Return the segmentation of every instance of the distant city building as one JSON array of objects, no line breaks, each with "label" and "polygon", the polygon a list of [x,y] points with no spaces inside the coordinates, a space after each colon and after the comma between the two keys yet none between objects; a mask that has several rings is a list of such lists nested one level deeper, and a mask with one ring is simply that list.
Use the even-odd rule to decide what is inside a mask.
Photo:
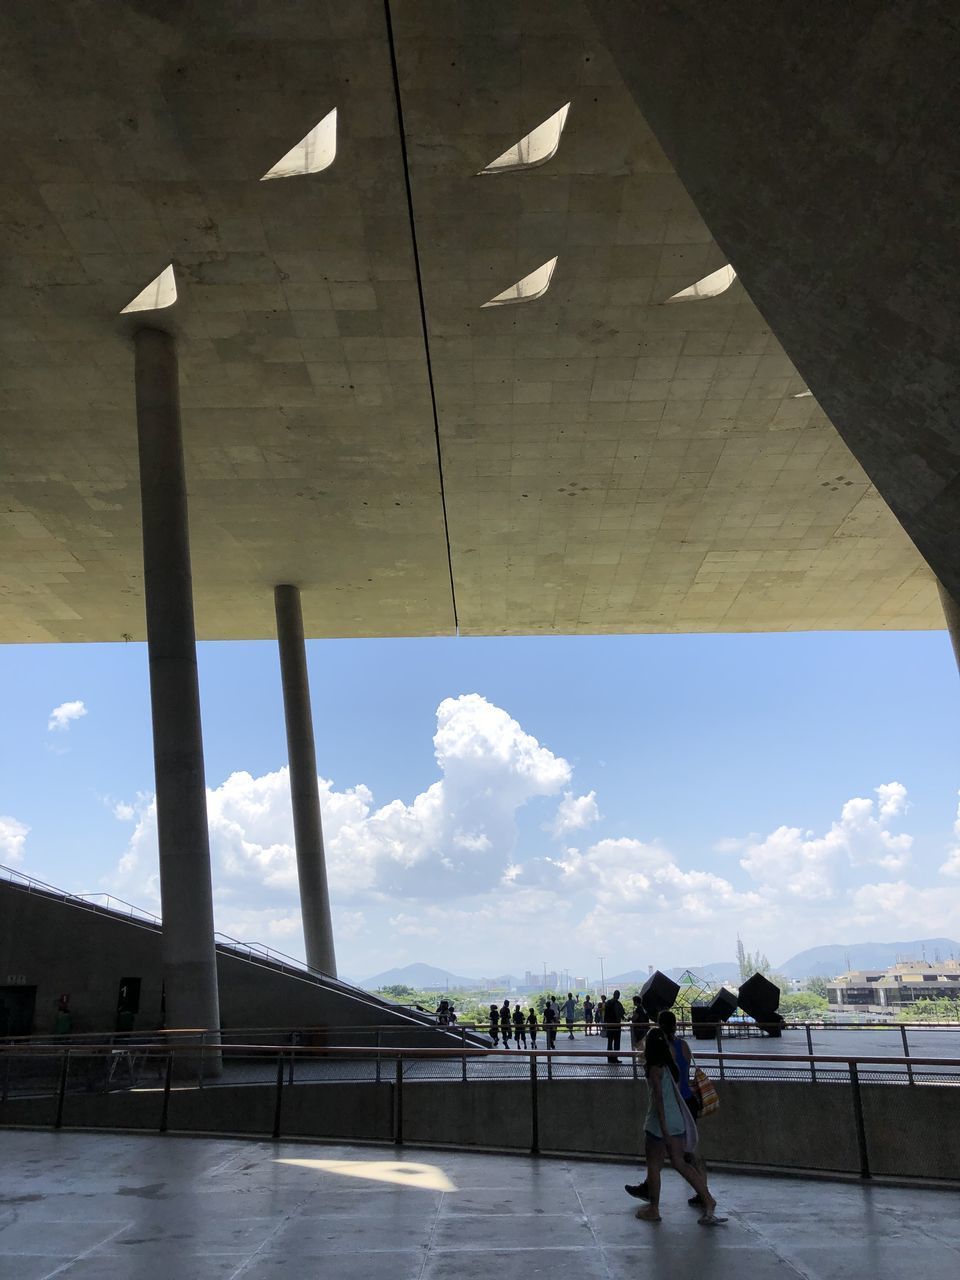
[{"label": "distant city building", "polygon": [[827,985],[828,1000],[832,1005],[882,1008],[915,1003],[919,999],[939,998],[960,999],[960,962],[951,960],[946,962],[907,961],[882,969],[852,971],[839,976]]},{"label": "distant city building", "polygon": [[527,970],[524,976],[524,988],[528,990],[551,991],[559,987],[558,976],[556,971],[539,972],[539,973]]}]

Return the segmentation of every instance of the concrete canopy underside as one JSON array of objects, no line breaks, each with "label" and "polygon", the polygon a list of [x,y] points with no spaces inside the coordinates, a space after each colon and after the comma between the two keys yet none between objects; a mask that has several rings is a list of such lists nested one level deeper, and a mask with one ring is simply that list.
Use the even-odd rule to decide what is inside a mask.
[{"label": "concrete canopy underside", "polygon": [[[0,642],[142,639],[144,634],[131,321],[118,312],[172,261],[180,294],[175,307],[145,317],[178,335],[198,633],[207,640],[273,636],[273,584],[299,583],[310,636],[652,632],[942,627],[934,577],[813,397],[793,398],[806,387],[739,281],[718,299],[662,304],[727,261],[646,123],[581,3],[391,3],[397,82],[383,3],[78,3],[53,9],[13,0],[1,8],[4,174],[0,197],[4,252],[0,303]],[[478,177],[477,172],[568,101],[572,104],[558,154],[540,169]],[[335,106],[338,112],[337,160],[320,174],[261,183],[258,179]],[[481,310],[481,304],[556,254],[551,290],[537,302]]]}]

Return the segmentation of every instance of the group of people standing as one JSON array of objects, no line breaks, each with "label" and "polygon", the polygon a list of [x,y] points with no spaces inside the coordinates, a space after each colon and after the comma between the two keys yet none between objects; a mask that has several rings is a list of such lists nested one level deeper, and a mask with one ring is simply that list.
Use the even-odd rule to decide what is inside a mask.
[{"label": "group of people standing", "polygon": [[[512,1009],[509,998],[505,998],[502,1005],[490,1004],[489,1009],[489,1033],[495,1047],[502,1043],[504,1048],[508,1047],[512,1039],[518,1049],[528,1047],[528,1035],[531,1048],[535,1048],[541,1024],[533,1007],[525,1014],[518,1001]],[[609,998],[601,996],[595,1005],[589,994],[584,998],[582,1014],[585,1035],[607,1035],[608,1061],[617,1063],[621,1045],[622,1025],[627,1016],[618,990]],[[577,1023],[578,1001],[569,991],[565,1001],[561,1003],[552,995],[547,996],[543,1013],[543,1026],[547,1049],[555,1049],[562,1016],[570,1041],[575,1039],[574,1029]],[[631,1031],[633,1047],[639,1048],[638,1034],[641,1018],[643,1035],[649,1025],[639,997],[635,995]]]}]

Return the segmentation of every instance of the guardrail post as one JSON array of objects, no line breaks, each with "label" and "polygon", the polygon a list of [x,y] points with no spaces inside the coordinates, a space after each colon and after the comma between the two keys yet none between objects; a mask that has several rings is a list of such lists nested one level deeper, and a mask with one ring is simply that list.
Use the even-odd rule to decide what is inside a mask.
[{"label": "guardrail post", "polygon": [[284,1072],[283,1053],[281,1049],[278,1053],[277,1064],[276,1091],[274,1122],[272,1136],[273,1140],[278,1140],[280,1136],[281,1125],[282,1100],[284,1080]]},{"label": "guardrail post", "polygon": [[[809,1022],[805,1025],[808,1053],[813,1059],[813,1049],[811,1028]],[[810,1066],[811,1083],[817,1083],[817,1074],[815,1062],[811,1061]]]},{"label": "guardrail post", "polygon": [[4,1054],[4,1061],[2,1081],[2,1086],[0,1086],[0,1101],[5,1103],[8,1099],[9,1091],[10,1063],[11,1055],[9,1051]]},{"label": "guardrail post", "polygon": [[861,1091],[857,1063],[849,1060],[848,1064],[854,1111],[860,1162],[860,1176],[864,1179],[871,1179]]},{"label": "guardrail post", "polygon": [[206,1037],[206,1033],[201,1031],[200,1044],[200,1051],[198,1059],[198,1088],[202,1089],[204,1086],[204,1052]]},{"label": "guardrail post", "polygon": [[719,1078],[722,1082],[725,1078],[725,1074],[723,1058],[721,1025],[718,1023],[716,1029],[716,1038],[717,1050],[719,1057],[718,1072]]},{"label": "guardrail post", "polygon": [[398,1055],[396,1065],[394,1095],[394,1144],[403,1146],[403,1058]]},{"label": "guardrail post", "polygon": [[[553,1061],[552,1052],[548,1049],[546,1054],[547,1064],[547,1079],[552,1081],[553,1077]],[[548,1042],[549,1044],[549,1037]]]},{"label": "guardrail post", "polygon": [[375,1068],[376,1072],[375,1077],[375,1081],[377,1084],[381,1083],[381,1032],[379,1029],[376,1034],[376,1063]]},{"label": "guardrail post", "polygon": [[461,1035],[461,1046],[463,1050],[462,1063],[462,1078],[463,1082],[467,1082],[468,1077],[467,1064],[467,1056],[465,1051],[466,1047],[465,1040],[465,1029],[462,1025],[460,1029]]},{"label": "guardrail post", "polygon": [[295,1052],[293,1048],[291,1048],[289,1060],[287,1084],[292,1086],[294,1082],[294,1072]]},{"label": "guardrail post", "polygon": [[161,1115],[159,1127],[160,1134],[167,1133],[168,1123],[169,1104],[173,1070],[173,1053],[170,1049],[167,1054],[163,1094]]},{"label": "guardrail post", "polygon": [[539,1116],[538,1093],[538,1080],[537,1057],[534,1051],[530,1056],[531,1102],[531,1140],[530,1153],[534,1155],[539,1154]]},{"label": "guardrail post", "polygon": [[65,1094],[69,1068],[70,1049],[68,1048],[63,1051],[57,1098],[57,1104],[54,1128],[59,1130],[62,1126]]},{"label": "guardrail post", "polygon": [[[910,1052],[907,1037],[907,1032],[906,1025],[901,1022],[900,1027],[904,1058],[909,1060],[910,1056]],[[912,1066],[908,1060],[907,1065],[907,1076],[909,1086],[915,1083]]]}]

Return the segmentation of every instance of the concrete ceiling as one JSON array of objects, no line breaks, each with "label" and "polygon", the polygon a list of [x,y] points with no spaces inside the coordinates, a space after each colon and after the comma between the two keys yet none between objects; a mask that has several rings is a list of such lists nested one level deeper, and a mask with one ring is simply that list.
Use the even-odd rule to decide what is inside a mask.
[{"label": "concrete ceiling", "polygon": [[[932,574],[814,399],[792,397],[806,387],[739,281],[719,299],[663,305],[670,296],[726,261],[631,96],[580,3],[392,2],[393,44],[380,0],[299,4],[217,0],[45,6],[13,0],[0,8],[3,257],[0,320],[0,641],[144,638],[130,320],[118,312],[172,260],[180,289],[177,306],[149,318],[179,334],[198,628],[204,639],[271,636],[273,584],[299,582],[310,635],[504,634],[943,626]],[[572,104],[558,155],[540,169],[477,178],[477,171],[569,100]],[[338,159],[322,174],[263,183],[257,180],[332,107],[338,107]],[[556,254],[552,288],[538,302],[481,310],[481,304]]]}]

